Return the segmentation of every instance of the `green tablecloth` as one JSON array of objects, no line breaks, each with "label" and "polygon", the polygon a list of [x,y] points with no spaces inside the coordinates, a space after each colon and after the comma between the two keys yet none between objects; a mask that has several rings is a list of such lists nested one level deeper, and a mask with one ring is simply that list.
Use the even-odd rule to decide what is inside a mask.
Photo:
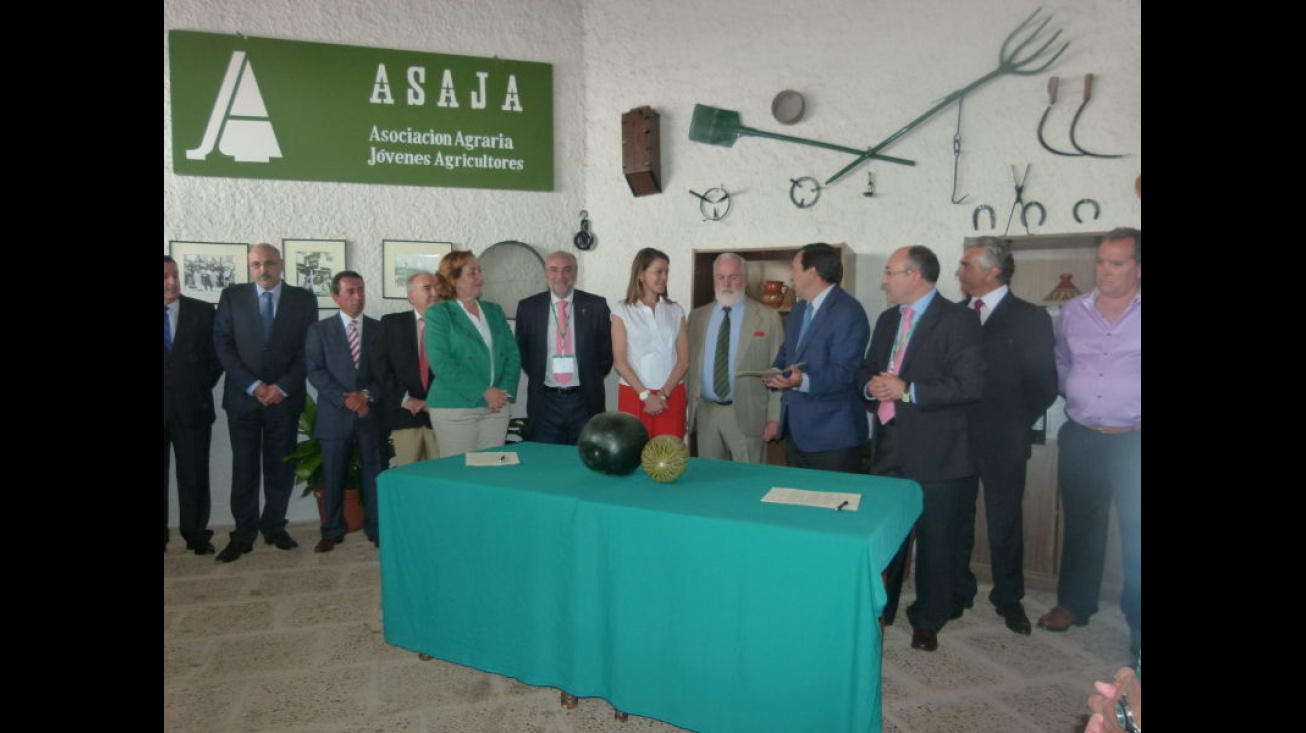
[{"label": "green tablecloth", "polygon": [[[639,469],[627,476],[609,477],[585,468],[575,447],[523,443],[503,448],[519,453],[521,465],[470,468],[460,456],[387,470],[379,479],[382,601],[386,641],[403,648],[584,697],[600,696],[620,710],[704,732],[880,731],[880,614],[886,598],[880,575],[921,513],[919,485],[905,480],[696,459],[674,484],[656,484]],[[859,512],[760,502],[774,486],[863,494]]]}]

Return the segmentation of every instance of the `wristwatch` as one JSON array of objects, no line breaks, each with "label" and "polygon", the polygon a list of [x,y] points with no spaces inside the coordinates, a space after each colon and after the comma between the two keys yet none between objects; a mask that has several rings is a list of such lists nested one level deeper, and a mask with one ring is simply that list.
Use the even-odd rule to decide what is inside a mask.
[{"label": "wristwatch", "polygon": [[900,398],[904,403],[911,403],[911,387],[910,383],[904,383],[904,389]]},{"label": "wristwatch", "polygon": [[646,389],[638,394],[638,396],[641,402],[647,401],[651,394],[650,390]]}]

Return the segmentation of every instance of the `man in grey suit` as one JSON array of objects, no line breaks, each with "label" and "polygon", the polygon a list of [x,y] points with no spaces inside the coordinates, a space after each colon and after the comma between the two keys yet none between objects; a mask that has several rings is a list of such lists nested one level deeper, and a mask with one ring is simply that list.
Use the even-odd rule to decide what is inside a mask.
[{"label": "man in grey suit", "polygon": [[761,371],[771,366],[784,340],[784,330],[778,312],[746,296],[746,262],[740,255],[727,252],[718,256],[712,265],[715,302],[695,308],[687,318],[692,360],[687,374],[688,428],[695,433],[698,457],[764,464],[766,443],[779,436],[780,392],[767,389],[760,376],[735,376],[740,371]]},{"label": "man in grey suit", "polygon": [[344,502],[350,457],[356,442],[361,460],[361,487],[367,514],[365,529],[367,537],[379,548],[376,477],[382,469],[382,437],[381,414],[376,405],[383,397],[378,375],[371,365],[381,337],[381,321],[361,315],[365,304],[365,286],[362,277],[354,271],[345,270],[335,274],[330,285],[331,296],[339,308],[339,314],[318,321],[308,329],[305,348],[308,378],[318,392],[318,406],[313,434],[320,441],[325,481],[324,512],[320,540],[314,551],[320,553],[329,552],[346,537],[347,526],[344,516]]},{"label": "man in grey suit", "polygon": [[[233,562],[250,551],[260,532],[267,543],[288,551],[298,544],[285,530],[287,506],[293,485],[296,462],[283,460],[295,450],[298,423],[306,398],[304,347],[307,328],[317,320],[317,300],[310,292],[282,281],[284,262],[279,251],[270,244],[256,244],[247,255],[252,283],[230,286],[222,291],[214,322],[214,346],[225,373],[223,407],[227,414],[233,460],[230,506],[236,525],[226,548],[215,557],[218,562]],[[265,501],[260,515],[260,468]]]}]

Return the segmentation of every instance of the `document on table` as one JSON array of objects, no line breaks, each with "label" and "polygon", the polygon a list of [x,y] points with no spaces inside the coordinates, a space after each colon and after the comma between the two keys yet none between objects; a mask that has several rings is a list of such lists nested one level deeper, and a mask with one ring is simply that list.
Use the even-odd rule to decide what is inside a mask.
[{"label": "document on table", "polygon": [[774,487],[762,498],[762,502],[790,504],[825,508],[841,511],[857,511],[860,505],[861,493],[827,492],[779,487]]},{"label": "document on table", "polygon": [[465,465],[478,467],[491,466],[518,465],[520,461],[517,453],[513,452],[482,452],[478,453],[466,453]]}]

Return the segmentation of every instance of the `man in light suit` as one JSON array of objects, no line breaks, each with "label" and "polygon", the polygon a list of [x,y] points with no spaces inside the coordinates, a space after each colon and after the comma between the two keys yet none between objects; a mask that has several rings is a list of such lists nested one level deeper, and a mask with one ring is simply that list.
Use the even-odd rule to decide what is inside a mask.
[{"label": "man in light suit", "polygon": [[[777,311],[745,296],[747,262],[739,255],[727,252],[718,256],[713,263],[715,302],[695,308],[687,318],[692,360],[687,374],[688,428],[696,433],[697,456],[701,457],[764,464],[766,442],[779,438],[780,392],[768,390],[758,376],[735,377],[737,372],[766,370],[774,362],[784,339],[784,329]],[[716,384],[718,347],[725,349],[727,355],[720,387]]]},{"label": "man in light suit", "polygon": [[857,372],[869,334],[869,321],[860,303],[840,287],[844,271],[839,251],[829,244],[817,243],[804,246],[792,260],[791,286],[802,301],[792,309],[784,343],[771,365],[781,372],[764,380],[766,386],[784,391],[781,400],[781,430],[788,439],[786,454],[789,466],[855,473],[861,471],[862,450],[867,438],[867,419],[861,403]]},{"label": "man in light suit", "polygon": [[[517,308],[516,339],[521,357],[521,367],[528,379],[527,408],[531,441],[575,446],[583,428],[591,417],[605,410],[606,396],[604,381],[613,366],[610,311],[604,298],[574,288],[577,272],[576,258],[559,250],[548,257],[544,266],[549,290],[520,300]],[[570,333],[570,345],[563,337]]]},{"label": "man in light suit", "polygon": [[344,514],[345,491],[351,454],[356,443],[361,461],[361,487],[367,514],[365,529],[368,539],[379,547],[376,479],[382,468],[382,430],[380,412],[374,407],[385,396],[371,363],[381,337],[381,322],[362,315],[365,304],[365,286],[362,277],[354,271],[345,270],[334,274],[330,286],[332,297],[339,308],[339,314],[318,321],[308,329],[305,349],[308,378],[318,394],[314,434],[321,444],[325,484],[324,513],[320,540],[314,550],[319,553],[330,552],[343,541],[348,530]]},{"label": "man in light suit", "polygon": [[[916,601],[906,610],[913,627],[912,647],[926,651],[937,650],[937,632],[951,619],[960,615],[955,602],[966,582],[956,570],[955,556],[967,521],[973,524],[974,499],[978,480],[970,454],[966,407],[982,396],[985,368],[979,320],[974,313],[944,298],[934,289],[941,269],[936,255],[924,246],[902,247],[892,254],[882,275],[882,287],[891,306],[879,315],[858,379],[875,420],[871,474],[908,478],[922,485],[923,511],[916,525]],[[890,624],[896,612],[910,541],[909,537],[889,567],[887,585],[889,600],[883,616]],[[971,504],[969,514],[964,507],[967,497]]]},{"label": "man in light suit", "polygon": [[[1008,243],[999,237],[981,237],[966,246],[956,274],[966,298],[962,305],[980,315],[986,370],[982,400],[968,405],[970,448],[983,486],[993,585],[989,598],[1011,631],[1029,636],[1032,627],[1021,602],[1024,595],[1023,572],[1023,523],[1022,504],[1026,481],[1026,463],[1031,454],[1031,429],[1058,396],[1052,321],[1046,310],[1015,296],[1008,287],[1016,266]],[[969,512],[960,529],[962,533],[957,550],[957,569],[965,584],[958,599],[959,607],[969,607],[978,587],[969,566],[974,540],[975,497],[962,497],[963,509]]]},{"label": "man in light suit", "polygon": [[396,464],[400,466],[440,457],[426,404],[427,393],[433,377],[424,350],[424,311],[438,301],[433,273],[419,272],[409,277],[407,284],[407,297],[413,309],[381,317],[381,336],[374,354],[374,372],[381,382],[385,400],[378,405],[384,428],[389,431],[395,452]]},{"label": "man in light suit", "polygon": [[[285,530],[287,506],[293,485],[296,462],[283,460],[296,449],[297,428],[306,397],[304,349],[306,330],[317,318],[317,300],[310,292],[282,281],[284,262],[278,249],[268,244],[256,244],[247,255],[252,282],[223,289],[215,317],[214,336],[215,350],[226,374],[222,403],[227,415],[233,457],[231,511],[237,525],[226,548],[216,556],[217,562],[233,562],[250,551],[260,532],[267,543],[288,551],[298,544]],[[265,501],[260,515],[260,467]]]},{"label": "man in light suit", "polygon": [[188,548],[198,555],[212,554],[216,550],[210,540],[213,533],[208,527],[211,507],[209,462],[212,426],[215,419],[212,390],[222,372],[213,347],[214,308],[211,304],[181,295],[178,266],[173,258],[164,255],[165,290],[165,349],[164,410],[165,414],[164,485],[165,549],[169,540],[168,515],[170,453],[175,452],[176,462],[179,527]]}]

